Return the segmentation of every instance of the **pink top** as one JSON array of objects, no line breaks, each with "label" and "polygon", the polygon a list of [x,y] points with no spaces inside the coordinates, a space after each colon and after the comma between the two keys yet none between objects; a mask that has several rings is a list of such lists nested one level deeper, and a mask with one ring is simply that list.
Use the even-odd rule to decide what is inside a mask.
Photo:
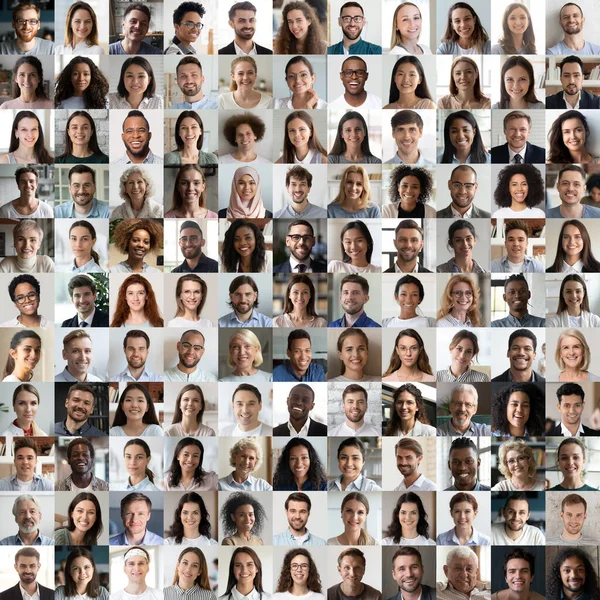
[{"label": "pink top", "polygon": [[19,96],[18,98],[11,100],[5,102],[0,105],[0,109],[17,109],[21,110],[34,109],[54,109],[54,102],[48,99],[42,100],[36,100],[35,102],[29,103],[23,102]]},{"label": "pink top", "polygon": [[[164,214],[164,218],[185,218],[183,217],[178,216],[174,210],[171,210]],[[206,217],[202,217],[205,218],[218,218],[218,214],[215,212],[208,210]]]}]

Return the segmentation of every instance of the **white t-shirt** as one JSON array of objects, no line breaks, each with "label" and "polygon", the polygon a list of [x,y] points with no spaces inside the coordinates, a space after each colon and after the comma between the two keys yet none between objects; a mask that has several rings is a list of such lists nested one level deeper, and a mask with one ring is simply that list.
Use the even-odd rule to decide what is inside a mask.
[{"label": "white t-shirt", "polygon": [[526,524],[524,526],[521,535],[515,540],[513,540],[506,535],[504,523],[497,523],[492,525],[492,545],[506,545],[529,546],[545,546],[545,538],[541,530],[536,527]]},{"label": "white t-shirt", "polygon": [[363,104],[357,106],[353,106],[347,103],[343,94],[333,101],[329,103],[328,108],[330,109],[334,108],[351,109],[353,110],[358,109],[381,109],[383,105],[381,98],[370,92],[367,92],[367,96]]},{"label": "white t-shirt", "polygon": [[492,213],[492,218],[508,218],[506,217],[515,218],[546,218],[545,212],[541,209],[528,207],[521,211],[514,211],[509,207],[504,207]]},{"label": "white t-shirt", "polygon": [[127,593],[124,589],[119,590],[110,594],[111,600],[163,600],[163,595],[162,590],[157,589],[148,587],[142,594],[136,595],[131,594]]},{"label": "white t-shirt", "polygon": [[325,600],[325,596],[323,594],[311,591],[308,594],[297,596],[294,595],[289,592],[279,592],[273,594],[273,599],[276,600]]}]

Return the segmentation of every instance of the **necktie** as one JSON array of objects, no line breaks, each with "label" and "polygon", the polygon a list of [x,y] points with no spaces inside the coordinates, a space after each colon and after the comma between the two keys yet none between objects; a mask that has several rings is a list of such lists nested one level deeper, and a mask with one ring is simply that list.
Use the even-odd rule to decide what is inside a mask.
[{"label": "necktie", "polygon": [[523,163],[523,159],[521,155],[520,154],[516,154],[514,157],[514,164],[521,164]]},{"label": "necktie", "polygon": [[307,267],[306,266],[306,265],[301,263],[296,266],[296,268],[297,272],[302,273],[306,272]]},{"label": "necktie", "polygon": [[88,325],[89,324],[85,321],[83,321],[80,323],[80,327],[87,327]]}]

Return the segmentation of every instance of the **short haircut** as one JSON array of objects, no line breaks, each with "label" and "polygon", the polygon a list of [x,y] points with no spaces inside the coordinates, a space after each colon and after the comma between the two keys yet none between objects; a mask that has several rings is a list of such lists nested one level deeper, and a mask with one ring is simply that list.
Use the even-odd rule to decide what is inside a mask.
[{"label": "short haircut", "polygon": [[407,450],[414,452],[418,456],[423,456],[423,449],[420,443],[414,438],[402,438],[396,443],[395,448],[395,454],[398,449],[402,449]]},{"label": "short haircut", "polygon": [[191,56],[187,55],[189,56],[184,56],[179,62],[177,65],[176,70],[176,75],[178,74],[178,70],[180,66],[183,66],[187,64],[192,64],[197,65],[201,72],[203,71],[202,66],[199,60],[195,56]]},{"label": "short haircut", "polygon": [[397,237],[399,231],[403,229],[416,229],[420,234],[422,239],[424,236],[424,231],[414,220],[410,219],[404,219],[398,224],[395,230],[395,237]]},{"label": "short haircut", "polygon": [[26,10],[35,10],[39,20],[40,16],[40,7],[33,3],[25,2],[20,2],[12,11],[12,21],[16,23],[18,14]]},{"label": "short haircut", "polygon": [[91,342],[91,337],[88,332],[84,329],[77,329],[68,333],[63,339],[63,347],[65,347],[72,341],[77,339],[88,338]]},{"label": "short haircut", "polygon": [[403,110],[395,113],[391,119],[391,124],[392,130],[399,126],[411,124],[416,124],[419,130],[423,131],[424,123],[422,117],[416,112],[412,110]]},{"label": "short haircut", "polygon": [[313,177],[310,171],[299,165],[295,165],[289,169],[286,173],[286,186],[287,188],[290,184],[291,177],[300,181],[305,180],[309,188],[312,188],[312,183]]},{"label": "short haircut", "polygon": [[356,283],[360,285],[364,294],[369,294],[369,285],[368,280],[360,275],[356,274],[349,274],[344,277],[341,281],[340,286],[340,292],[346,283]]},{"label": "short haircut", "polygon": [[417,557],[420,564],[423,565],[421,554],[418,549],[410,546],[403,546],[398,549],[394,554],[392,558],[392,567],[394,567],[396,559],[400,556],[413,556]]},{"label": "short haircut", "polygon": [[127,508],[131,503],[139,501],[144,501],[147,506],[149,511],[153,510],[152,509],[152,503],[149,497],[141,493],[137,492],[133,492],[123,497],[120,503],[120,510],[121,518],[123,518],[124,513]]},{"label": "short haircut", "polygon": [[309,334],[306,330],[302,329],[295,329],[288,334],[287,345],[287,350],[291,350],[292,342],[299,339],[307,339],[312,345],[311,339]]},{"label": "short haircut", "polygon": [[474,551],[467,547],[460,546],[453,549],[447,554],[445,564],[446,566],[450,566],[450,565],[455,558],[466,559],[472,559],[474,562],[476,567],[478,567],[478,559],[477,555]]},{"label": "short haircut", "polygon": [[289,394],[290,394],[295,390],[299,388],[309,390],[312,396],[314,402],[315,395],[315,391],[308,385],[304,383],[300,383],[300,384],[295,385],[290,389]]},{"label": "short haircut", "polygon": [[505,279],[504,284],[504,290],[506,291],[507,288],[509,284],[515,282],[524,283],[527,288],[528,289],[529,289],[529,285],[526,279],[522,273],[517,273],[519,274],[512,274],[507,278]]},{"label": "short haircut", "polygon": [[452,180],[456,172],[461,171],[463,172],[468,171],[472,173],[475,177],[475,181],[477,181],[477,172],[474,168],[469,165],[464,164],[458,166],[453,169],[450,175],[450,180]]},{"label": "short haircut", "polygon": [[14,444],[14,453],[15,459],[19,450],[26,448],[32,449],[37,457],[38,455],[38,448],[36,443],[34,439],[29,437],[20,437],[15,439]]},{"label": "short haircut", "polygon": [[559,19],[560,17],[563,9],[568,6],[574,6],[578,8],[580,12],[582,17],[584,16],[583,13],[582,8],[577,4],[573,2],[566,2],[561,8],[559,12]]},{"label": "short haircut", "polygon": [[72,385],[69,389],[67,393],[67,399],[76,391],[81,391],[86,393],[90,393],[95,401],[95,392],[93,387],[88,384],[84,383],[79,383]]},{"label": "short haircut", "polygon": [[18,505],[22,502],[30,501],[35,503],[39,512],[41,512],[41,507],[37,498],[30,494],[22,494],[14,499],[12,510],[12,514],[16,517],[17,513],[17,509]]},{"label": "short haircut", "polygon": [[569,164],[571,165],[566,165],[561,168],[558,173],[557,178],[557,185],[561,177],[565,172],[569,172],[571,171],[579,173],[583,180],[586,181],[586,174],[582,167],[578,165],[574,164]]},{"label": "short haircut", "polygon": [[535,572],[535,556],[529,552],[521,548],[517,548],[510,551],[505,555],[503,569],[506,577],[507,571],[507,565],[510,560],[517,559],[521,559],[525,560],[529,563],[531,576],[533,576]]},{"label": "short haircut", "polygon": [[365,60],[361,56],[355,55],[349,55],[342,63],[340,68],[342,72],[343,71],[345,63],[349,61],[350,60],[357,60],[363,63],[365,67],[365,71],[369,72],[368,71],[368,66]]},{"label": "short haircut", "polygon": [[37,170],[33,167],[25,166],[26,167],[21,167],[15,170],[15,179],[17,183],[18,184],[19,184],[21,175],[28,173],[32,173],[38,181],[39,177]]},{"label": "short haircut", "polygon": [[15,302],[15,295],[16,287],[21,284],[26,283],[30,284],[34,289],[39,298],[41,290],[39,281],[33,276],[29,274],[22,274],[18,275],[11,280],[8,287],[9,295],[12,301]]},{"label": "short haircut", "polygon": [[173,24],[178,25],[182,23],[182,20],[185,14],[189,12],[194,12],[198,14],[202,19],[206,11],[202,4],[195,2],[191,1],[187,1],[182,3],[174,10],[173,15]]},{"label": "short haircut", "polygon": [[303,226],[309,228],[311,232],[311,234],[314,238],[314,230],[313,225],[309,222],[305,220],[301,219],[297,219],[292,221],[288,224],[287,233],[288,236],[290,231],[291,231],[292,227],[299,226]]},{"label": "short haircut", "polygon": [[203,237],[203,235],[202,230],[200,226],[196,221],[186,220],[181,224],[180,229],[180,234],[184,229],[191,228],[195,229],[200,232],[200,236]]},{"label": "short haircut", "polygon": [[534,352],[536,351],[537,345],[537,339],[535,335],[529,330],[525,329],[518,329],[513,331],[509,337],[508,342],[508,349],[510,349],[515,339],[521,337],[525,337],[531,340],[533,345]]},{"label": "short haircut", "polygon": [[453,450],[465,449],[468,448],[474,451],[478,458],[479,453],[476,445],[473,440],[469,437],[458,437],[453,440],[449,449],[448,453],[448,457],[450,460]]},{"label": "short haircut", "polygon": [[238,385],[232,395],[232,403],[234,402],[235,396],[238,392],[243,391],[247,391],[255,395],[259,402],[262,403],[262,397],[260,391],[256,387],[251,384],[245,383],[241,383],[243,384]]},{"label": "short haircut", "polygon": [[127,7],[123,15],[123,20],[125,20],[128,14],[134,10],[140,11],[148,17],[149,23],[151,19],[151,15],[150,8],[145,4],[138,3],[134,3],[127,6]]},{"label": "short haircut", "polygon": [[342,398],[344,402],[347,394],[352,393],[363,393],[366,402],[368,402],[368,393],[365,388],[358,384],[350,384],[344,389],[342,393]]},{"label": "short haircut", "polygon": [[341,16],[344,9],[347,8],[355,7],[356,8],[360,8],[361,11],[364,16],[364,10],[362,6],[358,3],[354,1],[350,1],[343,4],[340,9],[340,16]]},{"label": "short haircut", "polygon": [[[450,399],[452,400],[455,394],[460,392],[467,393],[471,395],[475,403],[478,404],[478,392],[476,387],[471,384],[466,383],[462,383],[453,388],[450,395]],[[466,339],[471,339],[470,337]]]},{"label": "short haircut", "polygon": [[35,548],[31,547],[22,547],[15,555],[15,564],[18,563],[19,557],[24,557],[35,558],[39,564],[40,562],[40,554]]},{"label": "short haircut", "polygon": [[561,506],[561,512],[565,512],[564,511],[565,506],[569,506],[573,505],[582,504],[584,505],[585,512],[587,512],[587,503],[585,499],[578,494],[573,493],[567,495],[562,499]]},{"label": "short haircut", "polygon": [[67,447],[67,451],[66,452],[67,456],[67,460],[70,460],[73,449],[76,445],[83,445],[87,447],[90,453],[91,460],[95,460],[95,450],[92,442],[88,439],[81,437],[72,440]]},{"label": "short haircut", "polygon": [[309,512],[311,511],[312,505],[310,498],[308,495],[302,492],[293,492],[287,497],[284,505],[286,510],[288,509],[289,502],[293,501],[298,502],[303,502],[307,504]]},{"label": "short haircut", "polygon": [[147,349],[151,348],[150,347],[150,339],[148,335],[144,331],[137,329],[131,329],[133,330],[128,330],[123,340],[123,348],[125,349],[127,346],[127,340],[130,338],[141,338],[145,339]]},{"label": "short haircut", "polygon": [[504,117],[503,124],[503,129],[505,130],[509,121],[519,119],[526,119],[528,123],[529,127],[531,127],[531,117],[527,113],[520,111],[512,111]]},{"label": "short haircut", "polygon": [[365,556],[363,552],[357,548],[348,548],[340,553],[337,560],[339,566],[341,566],[342,559],[346,557],[350,557],[357,558],[361,560],[364,566],[366,566],[366,560]]},{"label": "short haircut", "polygon": [[570,55],[565,57],[559,65],[559,67],[561,75],[562,75],[563,66],[567,64],[577,63],[580,67],[583,74],[584,70],[584,67],[583,62],[580,57],[574,55]]},{"label": "short haircut", "polygon": [[132,118],[142,118],[144,121],[146,125],[148,132],[150,132],[150,126],[148,121],[144,114],[139,110],[130,110],[127,115],[123,121],[122,130],[125,131],[125,123],[127,119]]},{"label": "short haircut", "polygon": [[13,240],[20,235],[23,235],[25,231],[32,229],[36,231],[39,236],[41,242],[44,237],[44,233],[41,227],[35,220],[31,219],[21,219],[13,229]]},{"label": "short haircut", "polygon": [[256,8],[251,2],[247,1],[242,1],[244,2],[239,2],[232,5],[228,12],[229,20],[233,20],[235,16],[235,12],[238,10],[243,11],[251,11],[255,13],[258,12]]},{"label": "short haircut", "polygon": [[509,232],[516,230],[520,230],[524,232],[527,238],[529,237],[529,229],[528,225],[526,221],[521,219],[505,221],[505,236],[507,236]]},{"label": "short haircut", "polygon": [[95,282],[92,277],[87,275],[81,274],[71,278],[68,284],[68,293],[72,299],[75,288],[88,287],[90,288],[93,294],[97,294],[97,288]]},{"label": "short haircut", "polygon": [[96,182],[95,171],[87,165],[81,164],[76,164],[69,170],[68,177],[70,183],[73,174],[91,174],[94,185]]},{"label": "short haircut", "polygon": [[516,501],[514,502],[522,501],[526,501],[529,507],[529,501],[526,494],[522,492],[518,492],[510,495],[506,498],[503,508],[504,511],[508,506],[511,501]]}]

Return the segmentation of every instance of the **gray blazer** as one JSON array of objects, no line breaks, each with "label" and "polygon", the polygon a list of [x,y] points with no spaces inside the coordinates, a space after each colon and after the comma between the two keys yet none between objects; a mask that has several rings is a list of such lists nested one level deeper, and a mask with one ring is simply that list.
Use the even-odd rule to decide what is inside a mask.
[{"label": "gray blazer", "polygon": [[[479,208],[475,205],[473,205],[471,218],[491,218],[491,214]],[[438,218],[453,218],[453,214],[452,212],[451,205],[449,205],[445,208],[437,211],[436,216]]]}]

